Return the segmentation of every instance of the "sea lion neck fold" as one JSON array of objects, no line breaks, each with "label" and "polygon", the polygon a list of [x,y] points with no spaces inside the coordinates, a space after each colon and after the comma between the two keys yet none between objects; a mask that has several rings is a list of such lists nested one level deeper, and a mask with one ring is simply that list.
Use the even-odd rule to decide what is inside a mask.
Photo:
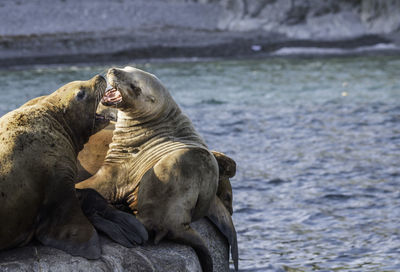
[{"label": "sea lion neck fold", "polygon": [[[105,91],[106,82],[103,76],[96,76],[88,81],[74,81],[62,87],[42,101],[47,104],[52,117],[57,120],[63,129],[67,138],[68,138],[76,153],[80,151],[88,140],[90,136],[106,126],[109,122],[105,119],[99,119],[96,114],[96,110],[100,100]],[[69,91],[73,88],[73,92]]]}]

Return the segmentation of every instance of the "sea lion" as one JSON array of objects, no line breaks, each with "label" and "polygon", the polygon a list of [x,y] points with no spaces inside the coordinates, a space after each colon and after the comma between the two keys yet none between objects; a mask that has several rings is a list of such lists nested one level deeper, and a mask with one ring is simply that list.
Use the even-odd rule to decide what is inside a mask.
[{"label": "sea lion", "polygon": [[107,72],[107,79],[113,88],[106,93],[102,100],[102,104],[118,108],[118,119],[105,161],[97,173],[83,182],[76,184],[76,188],[93,188],[114,204],[125,203],[137,214],[137,218],[143,223],[148,231],[155,234],[154,242],[158,243],[164,237],[192,246],[199,257],[203,271],[212,271],[212,260],[209,251],[198,233],[190,227],[189,223],[207,215],[228,239],[231,246],[232,255],[236,270],[238,265],[238,258],[236,232],[230,214],[216,195],[218,184],[218,166],[217,161],[193,126],[188,117],[182,113],[170,94],[160,81],[153,75],[132,67],[126,67],[122,69],[112,68]]},{"label": "sea lion", "polygon": [[[0,153],[0,249],[22,246],[35,238],[45,245],[61,249],[71,254],[93,259],[99,258],[101,254],[99,244],[98,236],[93,224],[112,238],[128,245],[134,244],[135,240],[145,239],[147,234],[140,235],[139,239],[128,233],[135,233],[135,228],[139,228],[139,233],[145,229],[132,215],[122,214],[107,204],[106,200],[92,190],[74,190],[74,181],[77,169],[76,165],[77,155],[90,135],[103,128],[108,124],[108,120],[95,114],[95,110],[106,88],[106,80],[100,76],[95,76],[91,80],[70,82],[50,95],[36,98],[0,118],[0,130],[1,134]],[[96,201],[85,201],[88,199],[96,199]],[[130,242],[126,243],[127,238]]]},{"label": "sea lion", "polygon": [[[83,149],[78,153],[78,172],[77,181],[82,181],[89,178],[99,170],[103,163],[109,149],[109,145],[112,141],[112,137],[115,127],[115,123],[111,122],[108,126],[90,137],[88,142],[85,144]],[[234,160],[221,152],[215,151],[211,151],[217,161],[219,169],[219,174],[217,195],[232,216],[233,210],[232,204],[233,198],[230,178],[234,177],[236,170],[236,164]],[[106,115],[111,115],[112,120],[116,120],[112,111],[107,111],[103,109],[96,112],[106,113]]]}]

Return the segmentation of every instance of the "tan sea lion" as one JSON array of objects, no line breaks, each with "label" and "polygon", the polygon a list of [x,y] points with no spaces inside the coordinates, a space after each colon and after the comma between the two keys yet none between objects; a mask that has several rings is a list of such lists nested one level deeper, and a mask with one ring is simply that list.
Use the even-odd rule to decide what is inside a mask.
[{"label": "tan sea lion", "polygon": [[198,233],[190,227],[189,223],[207,215],[228,239],[230,244],[235,267],[239,266],[236,234],[230,214],[216,195],[218,184],[218,163],[194,128],[188,117],[184,115],[167,90],[155,76],[132,67],[126,67],[123,69],[111,68],[106,76],[113,89],[108,90],[101,103],[118,108],[118,119],[111,144],[104,163],[96,174],[83,182],[76,184],[76,188],[93,188],[114,204],[125,203],[137,214],[137,218],[144,224],[147,230],[155,234],[155,244],[165,237],[192,246],[199,257],[203,271],[212,271],[212,260],[209,251]]},{"label": "tan sea lion", "polygon": [[[99,240],[94,225],[113,239],[129,246],[142,238],[146,238],[147,233],[140,233],[141,224],[132,216],[114,209],[97,193],[92,190],[74,190],[74,181],[77,169],[76,165],[77,155],[90,135],[105,127],[109,123],[106,119],[95,114],[95,110],[106,88],[106,80],[99,75],[88,81],[76,81],[65,85],[50,95],[36,98],[0,118],[0,230],[0,250],[24,245],[35,238],[45,245],[61,249],[71,254],[93,259],[100,257]],[[139,228],[139,238],[126,234],[131,232],[136,234],[135,228]]]},{"label": "tan sea lion", "polygon": [[[108,126],[90,137],[88,142],[85,144],[83,149],[78,153],[78,172],[77,181],[82,181],[89,178],[99,170],[103,163],[109,149],[109,145],[112,141],[112,137],[115,127],[115,123],[111,122]],[[229,179],[235,175],[236,171],[236,165],[235,161],[223,153],[215,151],[211,151],[218,162],[219,172],[217,195],[232,216],[233,210],[232,203],[233,199],[231,183]],[[116,120],[115,116],[110,118]],[[105,112],[103,110],[99,112]],[[108,115],[111,112],[107,112]]]}]

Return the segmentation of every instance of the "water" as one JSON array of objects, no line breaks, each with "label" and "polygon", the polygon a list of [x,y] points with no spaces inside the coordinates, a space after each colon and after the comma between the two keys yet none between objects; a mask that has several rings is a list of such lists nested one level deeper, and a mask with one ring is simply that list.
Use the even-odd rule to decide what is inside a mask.
[{"label": "water", "polygon": [[[400,271],[400,61],[400,57],[348,57],[344,58],[315,58],[311,59],[279,58],[249,61],[216,61],[193,63],[168,63],[142,64],[137,66],[155,74],[164,82],[212,149],[224,152],[236,160],[238,165],[237,175],[232,181],[234,193],[234,219],[238,234],[240,254],[240,267],[245,271]],[[110,66],[40,67],[14,71],[0,70],[0,116],[31,98],[51,92],[69,81],[89,78]]]}]

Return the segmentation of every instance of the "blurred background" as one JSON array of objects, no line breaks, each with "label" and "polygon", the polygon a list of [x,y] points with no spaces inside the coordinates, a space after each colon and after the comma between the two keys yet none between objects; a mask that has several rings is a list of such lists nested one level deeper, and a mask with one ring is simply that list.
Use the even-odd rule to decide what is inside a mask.
[{"label": "blurred background", "polygon": [[0,5],[0,66],[17,64],[91,62],[114,60],[195,57],[226,57],[301,54],[325,54],[356,53],[368,51],[397,51],[400,43],[399,27],[400,2],[396,0],[209,0],[94,0],[87,1],[72,0],[1,0]]},{"label": "blurred background", "polygon": [[29,99],[50,93],[71,80],[85,80],[114,66],[132,65],[156,74],[167,87],[211,148],[225,153],[237,161],[238,167],[237,175],[232,179],[234,219],[238,233],[241,271],[400,271],[400,0],[325,0],[192,0],[97,0],[89,1],[67,0],[1,0],[0,7],[0,116],[18,107]]}]

